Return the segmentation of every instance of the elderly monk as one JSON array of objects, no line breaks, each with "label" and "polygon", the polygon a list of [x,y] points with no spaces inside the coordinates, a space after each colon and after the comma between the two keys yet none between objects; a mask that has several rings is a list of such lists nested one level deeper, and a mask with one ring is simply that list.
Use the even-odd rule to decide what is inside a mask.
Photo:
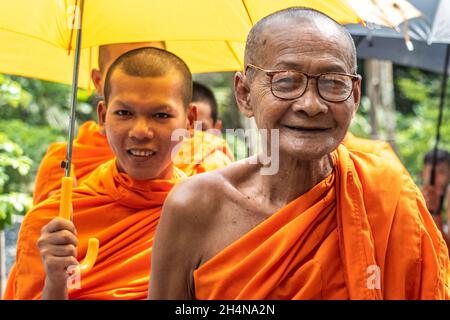
[{"label": "elderly monk", "polygon": [[[233,156],[226,142],[222,139],[211,134],[195,130],[191,130],[191,139],[181,143],[180,155],[174,159],[176,165],[188,175],[199,173],[222,167],[233,161]],[[73,152],[74,176],[78,183],[88,177],[90,173],[100,165],[112,159],[114,155],[105,136],[100,131],[99,125],[94,121],[87,121],[80,126],[77,136],[73,143]],[[33,196],[33,205],[37,204],[48,198],[51,193],[61,188],[61,178],[64,174],[60,164],[66,158],[67,143],[60,142],[50,145],[41,162],[36,178]],[[104,83],[107,70],[114,60],[124,53],[133,49],[149,46],[164,49],[164,42],[141,42],[137,43],[128,43],[105,45],[99,47],[98,69],[92,69],[91,78],[95,86],[97,95],[103,97]],[[196,108],[192,106],[188,110],[188,117],[192,128],[196,119]],[[195,161],[185,155],[191,155]],[[193,142],[196,144],[194,149]]]},{"label": "elderly monk", "polygon": [[447,248],[428,211],[420,192],[411,179],[399,167],[380,157],[362,152],[350,152],[341,143],[360,102],[361,78],[356,73],[356,56],[353,42],[345,29],[330,18],[316,11],[300,8],[290,8],[273,14],[259,21],[248,34],[245,55],[245,72],[235,75],[235,94],[241,112],[247,117],[254,117],[259,128],[279,131],[278,143],[269,136],[268,145],[279,143],[279,169],[274,175],[261,174],[263,167],[269,165],[253,158],[237,162],[225,168],[193,177],[180,184],[171,192],[165,204],[153,247],[149,295],[153,299],[442,299],[450,295],[446,275],[448,267]]},{"label": "elderly monk", "polygon": [[[73,223],[58,217],[60,193],[56,193],[35,207],[26,215],[19,234],[15,272],[10,276],[6,299],[143,299],[147,297],[152,243],[163,203],[169,191],[178,180],[186,175],[172,164],[171,152],[178,142],[172,139],[173,130],[188,129],[187,109],[191,100],[192,90],[191,74],[185,63],[178,57],[166,51],[149,47],[132,50],[119,57],[111,66],[105,79],[105,99],[99,103],[98,113],[100,130],[107,138],[115,157],[93,171],[90,176],[73,189]],[[92,237],[99,239],[100,245],[98,257],[93,269],[81,276],[80,288],[68,290],[65,282],[69,278],[67,270],[85,256],[87,240]]]}]

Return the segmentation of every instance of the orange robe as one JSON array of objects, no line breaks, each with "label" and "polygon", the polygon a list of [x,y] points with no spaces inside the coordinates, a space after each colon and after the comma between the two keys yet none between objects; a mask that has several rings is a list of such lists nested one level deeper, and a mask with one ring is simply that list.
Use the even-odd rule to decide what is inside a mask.
[{"label": "orange robe", "polygon": [[[153,238],[165,198],[177,180],[186,176],[182,171],[174,167],[174,178],[170,180],[155,180],[139,181],[133,180],[127,175],[117,171],[114,159],[97,168],[86,180],[73,190],[73,220],[76,227],[79,241],[77,259],[81,261],[86,253],[88,239],[92,237],[99,239],[100,245],[98,258],[93,268],[87,273],[81,275],[80,289],[69,290],[69,299],[145,299],[147,296]],[[40,235],[40,229],[58,215],[60,195],[58,191],[48,199],[33,208],[26,216],[22,224],[17,245],[16,263],[9,277],[5,299],[37,299],[41,297],[45,276],[44,268],[36,243]]]},{"label": "orange robe", "polygon": [[354,136],[352,133],[348,132],[342,143],[346,146],[348,150],[352,151],[354,150],[368,153],[373,154],[388,160],[397,165],[406,173],[408,172],[401,162],[389,143],[385,141],[377,140],[366,139]]},{"label": "orange robe", "polygon": [[341,145],[333,154],[335,165],[333,172],[310,190],[284,207],[194,271],[195,294],[197,299],[442,299],[450,297],[449,285],[447,277],[449,268],[447,248],[443,239],[425,205],[424,199],[408,175],[402,174],[401,169],[387,161],[366,153],[350,152]]},{"label": "orange robe", "polygon": [[[186,139],[181,144],[179,155],[174,159],[174,163],[188,175],[191,175],[211,170],[225,166],[233,161],[233,156],[226,142],[222,139],[211,134],[196,130],[192,139]],[[108,144],[106,137],[99,132],[99,127],[95,121],[87,121],[78,129],[78,135],[73,144],[73,155],[74,173],[78,184],[90,175],[89,174],[100,165],[112,159],[114,155]],[[66,154],[67,142],[51,144],[46,154],[42,160],[36,177],[34,193],[33,194],[33,204],[35,205],[48,198],[50,193],[60,189],[61,183],[61,179],[64,174],[61,163],[65,158]],[[195,160],[190,163],[184,163],[180,162],[181,154],[191,154]]]},{"label": "orange robe", "polygon": [[[105,136],[100,134],[98,125],[93,121],[88,121],[79,127],[77,138],[73,141],[73,155],[72,164],[74,164],[76,180],[78,184],[100,165],[114,158],[114,154],[110,148],[107,140]],[[49,197],[49,193],[59,190],[61,186],[61,179],[64,175],[64,169],[61,168],[61,162],[66,158],[67,142],[60,142],[51,144],[42,160],[36,176],[35,187],[33,194],[33,205],[36,205]]]},{"label": "orange robe", "polygon": [[219,136],[198,130],[194,130],[194,134],[190,137],[184,139],[177,155],[173,161],[174,165],[186,173],[188,176],[213,170],[224,167],[233,161],[234,157],[226,141]]}]

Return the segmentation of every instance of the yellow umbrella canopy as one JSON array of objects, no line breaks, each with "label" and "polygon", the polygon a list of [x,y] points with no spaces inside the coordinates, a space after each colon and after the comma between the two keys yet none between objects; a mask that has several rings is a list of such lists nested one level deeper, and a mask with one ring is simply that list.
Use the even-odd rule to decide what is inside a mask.
[{"label": "yellow umbrella canopy", "polygon": [[[67,50],[62,49],[35,38],[0,29],[0,72],[10,74],[68,84],[72,83],[73,63],[74,59],[73,52],[69,55]],[[189,66],[193,73],[232,71],[242,69],[240,56],[243,56],[244,42],[206,41],[173,41],[166,43],[166,49],[181,57]],[[98,46],[81,50],[78,86],[82,88],[93,88],[90,78],[90,70],[98,67]]]},{"label": "yellow umbrella canopy", "polygon": [[[244,41],[252,23],[277,10],[293,6],[301,6],[312,7],[329,15],[343,23],[358,22],[358,16],[345,0],[286,0],[282,1],[264,0],[173,0],[159,1],[137,0],[85,0],[83,16],[83,33],[82,48],[112,43],[155,41],[173,41],[196,40],[219,41]],[[59,47],[67,49],[76,46],[72,28],[73,17],[77,15],[78,0],[15,0],[13,1],[0,1],[0,28],[37,38]]]},{"label": "yellow umbrella canopy", "polygon": [[[159,1],[137,0],[84,0],[82,25],[83,29],[79,78],[79,87],[88,88],[90,79],[90,70],[97,66],[99,45],[118,43],[154,41],[164,41],[168,50],[176,54],[186,61],[193,73],[241,70],[243,66],[243,54],[246,36],[252,25],[264,16],[281,9],[294,6],[303,6],[313,8],[325,13],[342,23],[355,23],[361,20],[345,0],[287,0],[283,1],[263,0],[173,0]],[[73,50],[75,46],[76,32],[72,26],[77,24],[77,10],[80,0],[15,0],[0,2],[0,72],[66,83],[72,83]]]}]

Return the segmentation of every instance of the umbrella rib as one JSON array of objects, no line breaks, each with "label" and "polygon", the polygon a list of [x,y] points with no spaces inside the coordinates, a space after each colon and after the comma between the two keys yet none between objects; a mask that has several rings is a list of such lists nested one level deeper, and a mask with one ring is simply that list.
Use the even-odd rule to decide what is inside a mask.
[{"label": "umbrella rib", "polygon": [[38,36],[32,35],[24,32],[20,32],[10,29],[2,27],[0,27],[0,30],[4,30],[4,31],[8,32],[29,38],[40,41],[44,43],[48,44],[56,48],[65,48],[58,45],[57,45],[51,41],[42,38]]},{"label": "umbrella rib", "polygon": [[78,7],[78,0],[75,0],[74,12],[73,13],[72,22],[71,27],[69,40],[68,47],[68,55],[70,55],[70,52],[72,48],[72,43],[73,35],[75,27],[76,15],[76,10]]},{"label": "umbrella rib", "polygon": [[251,16],[246,4],[246,2],[245,2],[246,0],[242,0],[242,3],[244,7],[247,14],[247,16],[252,26],[254,25],[254,23]]},{"label": "umbrella rib", "polygon": [[241,61],[235,51],[231,45],[229,41],[225,41],[228,48],[231,52],[233,56],[240,66],[242,70],[243,68],[243,64],[242,66]]}]

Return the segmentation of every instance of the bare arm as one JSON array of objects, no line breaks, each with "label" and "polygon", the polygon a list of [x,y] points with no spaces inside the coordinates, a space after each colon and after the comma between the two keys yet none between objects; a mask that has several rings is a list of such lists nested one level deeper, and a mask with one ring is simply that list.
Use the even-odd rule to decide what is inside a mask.
[{"label": "bare arm", "polygon": [[199,190],[203,190],[192,184],[184,182],[172,191],[165,202],[153,245],[151,274],[149,288],[149,299],[155,300],[190,299],[195,299],[195,291],[193,277],[193,273],[201,261],[202,249],[201,245],[204,240],[205,224],[200,213],[205,211],[202,199],[198,199]]}]

